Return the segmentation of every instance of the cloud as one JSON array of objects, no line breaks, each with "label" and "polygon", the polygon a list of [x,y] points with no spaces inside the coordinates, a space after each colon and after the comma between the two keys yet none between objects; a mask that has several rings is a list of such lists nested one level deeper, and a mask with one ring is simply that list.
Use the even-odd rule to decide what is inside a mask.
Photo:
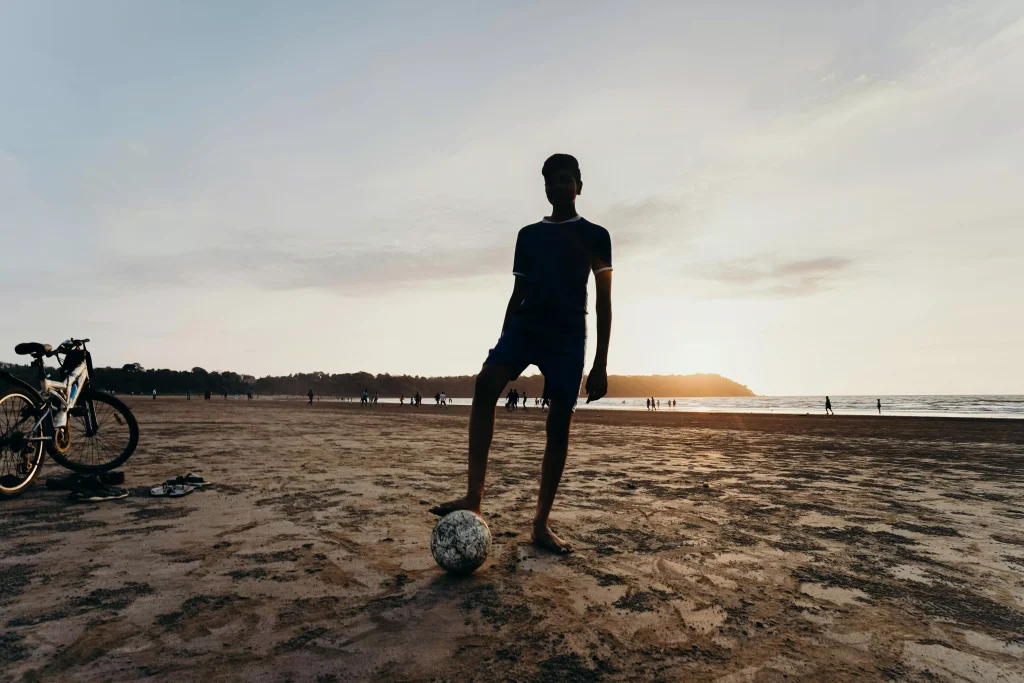
[{"label": "cloud", "polygon": [[832,289],[838,280],[848,276],[854,260],[844,257],[829,256],[816,258],[784,261],[773,257],[759,257],[720,262],[696,269],[692,276],[720,286],[719,296],[739,296],[775,298],[787,298],[808,296]]},{"label": "cloud", "polygon": [[331,246],[307,247],[301,251],[281,246],[241,246],[235,247],[219,247],[161,256],[150,261],[121,261],[114,269],[115,279],[136,286],[195,285],[200,282],[211,283],[243,282],[261,290],[282,291],[312,288],[337,291],[372,291],[391,290],[413,284],[426,285],[502,273],[511,275],[513,250],[511,245],[495,246],[468,245],[450,246],[431,245],[418,247],[397,245],[374,246]]},{"label": "cloud", "polygon": [[[431,285],[478,277],[511,274],[516,232],[484,210],[472,211],[440,201],[419,205],[414,215],[425,231],[411,240],[383,220],[370,231],[373,242],[306,238],[300,242],[287,242],[279,237],[269,238],[259,232],[238,231],[232,244],[219,243],[166,253],[143,252],[108,254],[106,272],[112,274],[113,280],[133,287],[190,286],[240,282],[263,290],[278,291],[314,289],[333,291],[390,291],[412,284]],[[610,228],[617,257],[640,249],[644,244],[663,252],[665,245],[687,232],[683,200],[663,197],[650,197],[641,201],[618,203],[595,215],[594,221]],[[466,235],[466,225],[473,226],[478,234]]]},{"label": "cloud", "polygon": [[661,253],[693,236],[699,225],[697,218],[699,203],[695,197],[651,196],[641,200],[617,203],[595,214],[594,221],[609,229],[617,256],[631,255],[645,248]]},{"label": "cloud", "polygon": [[618,203],[599,213],[599,220],[615,224],[618,229],[637,230],[654,223],[677,218],[682,212],[681,203],[677,200],[656,196],[651,196],[639,201]]}]

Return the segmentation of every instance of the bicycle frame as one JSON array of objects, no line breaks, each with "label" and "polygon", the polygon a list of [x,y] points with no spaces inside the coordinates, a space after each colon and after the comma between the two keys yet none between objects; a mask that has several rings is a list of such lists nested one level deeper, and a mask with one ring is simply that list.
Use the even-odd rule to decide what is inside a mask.
[{"label": "bicycle frame", "polygon": [[[42,357],[35,362],[39,369],[40,395],[46,404],[46,408],[32,427],[31,433],[35,433],[48,417],[52,418],[52,425],[55,430],[66,427],[68,415],[76,406],[86,384],[89,380],[91,368],[91,358],[83,344],[80,348],[83,353],[83,360],[68,373],[63,381],[55,381],[47,378],[45,365]],[[86,436],[91,436],[95,431],[96,418],[91,403],[85,413]],[[31,437],[28,441],[53,441],[53,435],[38,437]]]}]

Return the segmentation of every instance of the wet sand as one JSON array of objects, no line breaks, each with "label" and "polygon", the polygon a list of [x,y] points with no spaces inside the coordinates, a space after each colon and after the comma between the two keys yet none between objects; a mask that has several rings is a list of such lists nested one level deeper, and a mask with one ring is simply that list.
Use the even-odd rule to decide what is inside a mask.
[{"label": "wet sand", "polygon": [[[429,505],[463,492],[467,410],[302,402],[128,399],[142,424],[142,444],[126,469],[131,498],[102,504],[73,504],[39,484],[21,498],[0,502],[0,680],[7,680],[400,681],[888,681],[1024,681],[1024,422],[942,419],[603,412],[580,412],[552,526],[578,547],[568,559],[544,554],[528,543],[544,435],[540,413],[499,414],[484,508],[495,542],[488,562],[471,578],[448,578],[431,561]],[[147,497],[148,486],[189,471],[205,475],[217,485],[175,501]],[[42,477],[61,471],[49,461]]]}]

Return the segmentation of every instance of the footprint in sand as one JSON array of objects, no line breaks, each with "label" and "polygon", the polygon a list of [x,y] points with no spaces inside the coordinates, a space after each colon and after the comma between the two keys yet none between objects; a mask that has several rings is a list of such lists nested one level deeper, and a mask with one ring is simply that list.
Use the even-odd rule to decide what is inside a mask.
[{"label": "footprint in sand", "polygon": [[668,560],[659,558],[655,563],[655,569],[660,576],[667,579],[691,579],[697,574],[696,570]]}]

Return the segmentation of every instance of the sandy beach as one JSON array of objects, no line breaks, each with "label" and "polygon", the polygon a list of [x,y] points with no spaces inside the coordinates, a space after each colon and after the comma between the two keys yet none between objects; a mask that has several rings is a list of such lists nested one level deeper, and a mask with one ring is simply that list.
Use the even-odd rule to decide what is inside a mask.
[{"label": "sandy beach", "polygon": [[[276,401],[128,399],[141,424],[141,446],[125,468],[131,498],[102,504],[72,504],[40,482],[21,498],[0,501],[0,680],[407,681],[914,681],[1024,682],[1024,421],[580,411],[552,525],[578,548],[568,559],[540,553],[528,543],[543,441],[543,415],[499,412],[484,511],[495,541],[489,561],[470,578],[449,578],[431,560],[429,505],[463,492],[468,409],[447,409]],[[148,487],[185,472],[201,473],[216,485],[178,500],[147,497]],[[63,472],[49,460],[41,478]]]}]

